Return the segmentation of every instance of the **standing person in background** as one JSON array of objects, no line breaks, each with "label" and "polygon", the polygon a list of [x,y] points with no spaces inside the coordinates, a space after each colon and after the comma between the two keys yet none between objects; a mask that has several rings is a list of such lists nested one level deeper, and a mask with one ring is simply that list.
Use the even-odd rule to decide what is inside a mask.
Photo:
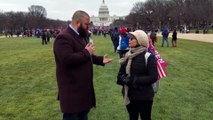
[{"label": "standing person in background", "polygon": [[120,58],[124,57],[125,53],[129,51],[129,40],[130,38],[128,34],[127,35],[127,30],[124,28],[122,28],[118,31],[120,32],[119,39],[119,44],[117,48],[117,52],[119,53]]},{"label": "standing person in background", "polygon": [[172,45],[173,47],[177,47],[177,33],[175,28],[172,35]]},{"label": "standing person in background", "polygon": [[9,32],[5,31],[5,37],[7,38],[8,33]]},{"label": "standing person in background", "polygon": [[118,51],[117,50],[117,49],[119,42],[119,32],[117,27],[115,27],[113,32],[112,35],[112,40],[114,48],[114,52]]},{"label": "standing person in background", "polygon": [[80,10],[75,12],[72,18],[71,24],[63,31],[58,34],[55,40],[54,45],[54,53],[56,65],[56,73],[58,89],[58,99],[60,103],[61,110],[63,114],[63,120],[88,120],[88,113],[91,108],[96,106],[95,94],[93,84],[93,64],[103,65],[112,61],[113,60],[104,56],[96,56],[94,53],[95,48],[93,43],[90,43],[87,38],[88,36],[88,30],[90,22],[90,16],[85,12]]},{"label": "standing person in background", "polygon": [[42,44],[43,45],[47,45],[47,33],[45,29],[43,29],[41,34]]},{"label": "standing person in background", "polygon": [[162,38],[162,43],[161,47],[165,46],[164,45],[164,41],[166,41],[167,45],[168,48],[169,46],[168,38],[169,32],[169,31],[167,27],[164,27],[163,32],[162,30],[162,34],[163,40]]},{"label": "standing person in background", "polygon": [[152,41],[152,42],[153,47],[156,41],[157,43],[157,32],[154,30],[152,30],[150,34],[150,38]]},{"label": "standing person in background", "polygon": [[51,36],[49,28],[46,33],[47,34],[46,39],[47,37],[47,42],[50,42],[50,34]]},{"label": "standing person in background", "polygon": [[157,81],[158,77],[158,73],[155,58],[152,54],[148,57],[147,62],[145,60],[146,49],[148,48],[148,36],[144,31],[140,30],[137,30],[133,32],[130,32],[130,40],[129,45],[130,49],[123,58],[120,59],[121,66],[117,77],[117,84],[122,85],[123,87],[124,103],[126,106],[127,110],[129,114],[129,120],[138,120],[140,114],[140,116],[141,120],[151,120],[151,114],[154,95],[154,91],[152,85],[153,83]]}]

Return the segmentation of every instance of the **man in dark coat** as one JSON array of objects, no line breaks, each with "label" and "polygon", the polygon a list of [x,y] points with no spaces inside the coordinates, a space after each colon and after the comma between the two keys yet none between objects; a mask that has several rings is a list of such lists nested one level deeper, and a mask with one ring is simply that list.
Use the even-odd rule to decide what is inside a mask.
[{"label": "man in dark coat", "polygon": [[89,15],[85,12],[79,10],[74,13],[71,24],[63,31],[58,34],[54,43],[54,51],[56,66],[56,73],[58,89],[58,97],[60,104],[61,110],[63,114],[63,120],[88,120],[87,114],[91,108],[95,106],[95,97],[93,83],[93,64],[103,65],[112,61],[113,60],[104,56],[98,56],[94,55],[94,49],[93,43],[90,43],[87,38],[90,19]]}]

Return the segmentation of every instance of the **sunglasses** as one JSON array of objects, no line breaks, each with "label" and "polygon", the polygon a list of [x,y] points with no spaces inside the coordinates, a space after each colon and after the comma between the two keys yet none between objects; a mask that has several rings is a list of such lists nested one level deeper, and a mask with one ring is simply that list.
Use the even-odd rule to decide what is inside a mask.
[{"label": "sunglasses", "polygon": [[134,37],[130,37],[130,41],[131,40],[137,39]]}]

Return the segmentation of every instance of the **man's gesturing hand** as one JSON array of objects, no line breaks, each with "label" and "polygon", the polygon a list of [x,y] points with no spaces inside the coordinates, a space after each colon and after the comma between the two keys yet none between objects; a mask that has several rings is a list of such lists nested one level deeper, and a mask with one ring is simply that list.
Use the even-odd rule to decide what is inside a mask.
[{"label": "man's gesturing hand", "polygon": [[94,45],[92,43],[88,43],[85,48],[86,50],[87,48],[87,50],[90,54],[91,55],[94,53],[95,49]]},{"label": "man's gesturing hand", "polygon": [[108,58],[107,55],[104,55],[103,62],[105,64],[112,62],[113,59],[112,58]]}]

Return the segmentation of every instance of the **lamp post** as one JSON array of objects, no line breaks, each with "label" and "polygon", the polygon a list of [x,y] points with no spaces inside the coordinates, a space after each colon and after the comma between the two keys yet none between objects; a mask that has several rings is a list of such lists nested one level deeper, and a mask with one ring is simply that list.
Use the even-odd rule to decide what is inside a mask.
[{"label": "lamp post", "polygon": [[139,29],[139,22],[137,22],[137,29]]},{"label": "lamp post", "polygon": [[153,28],[152,22],[153,24],[152,16],[151,16],[153,12],[153,10],[147,10],[146,13],[148,16],[148,21],[151,27],[152,30]]},{"label": "lamp post", "polygon": [[170,24],[171,18],[169,16],[168,21],[168,27],[170,30],[170,26],[171,22]]}]

